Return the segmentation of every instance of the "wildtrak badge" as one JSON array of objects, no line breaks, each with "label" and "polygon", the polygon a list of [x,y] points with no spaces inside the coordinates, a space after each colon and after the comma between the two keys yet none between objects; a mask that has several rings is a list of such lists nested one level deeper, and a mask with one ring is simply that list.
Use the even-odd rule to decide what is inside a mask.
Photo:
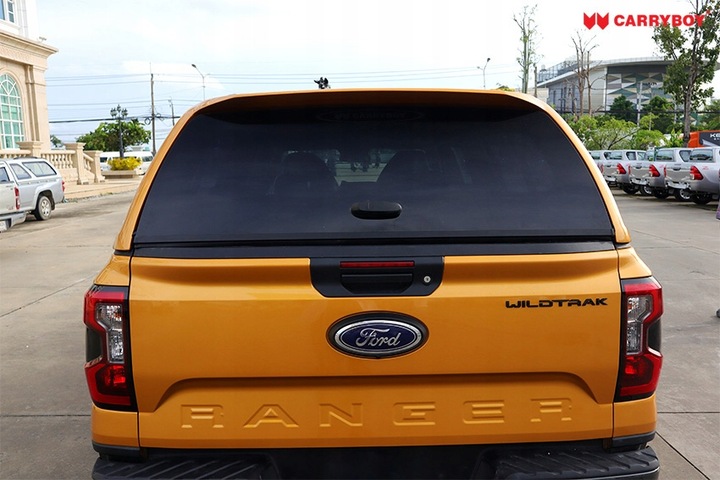
[{"label": "wildtrak badge", "polygon": [[576,307],[599,306],[607,306],[607,297],[596,298],[574,299],[544,299],[535,301],[527,300],[506,300],[505,303],[506,308],[541,308],[564,307]]}]

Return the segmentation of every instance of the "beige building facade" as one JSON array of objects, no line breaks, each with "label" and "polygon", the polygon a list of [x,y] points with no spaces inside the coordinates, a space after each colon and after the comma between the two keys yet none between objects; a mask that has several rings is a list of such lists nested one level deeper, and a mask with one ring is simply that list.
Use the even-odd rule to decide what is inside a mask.
[{"label": "beige building facade", "polygon": [[0,0],[0,150],[21,148],[19,142],[41,142],[42,148],[51,148],[50,138],[45,73],[47,69],[48,58],[58,50],[45,44],[37,32],[37,18],[35,0]]}]

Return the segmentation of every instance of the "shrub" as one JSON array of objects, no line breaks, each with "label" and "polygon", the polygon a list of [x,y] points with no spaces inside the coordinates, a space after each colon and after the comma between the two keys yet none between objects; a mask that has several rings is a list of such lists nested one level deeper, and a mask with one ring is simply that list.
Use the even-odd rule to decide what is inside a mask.
[{"label": "shrub", "polygon": [[136,157],[129,157],[119,158],[119,157],[108,160],[108,164],[112,170],[133,170],[138,167],[142,164],[142,160]]}]

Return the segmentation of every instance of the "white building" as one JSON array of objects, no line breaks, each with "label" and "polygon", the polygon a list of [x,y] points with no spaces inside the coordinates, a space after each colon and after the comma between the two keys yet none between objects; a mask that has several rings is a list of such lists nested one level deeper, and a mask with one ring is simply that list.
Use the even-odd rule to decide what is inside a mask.
[{"label": "white building", "polygon": [[37,14],[36,0],[0,0],[0,150],[19,148],[19,142],[26,141],[41,142],[43,148],[50,149],[50,139],[46,90],[45,73],[49,56],[58,50],[45,44],[44,39],[39,36]]},{"label": "white building", "polygon": [[538,87],[547,89],[547,102],[560,113],[577,114],[588,113],[591,109],[594,114],[607,112],[617,97],[623,95],[641,109],[652,97],[663,96],[672,102],[672,97],[664,92],[663,81],[667,67],[671,61],[656,57],[615,60],[590,61],[589,89],[585,86],[582,105],[584,111],[580,112],[580,99],[577,75],[577,61],[570,60],[538,72]]}]

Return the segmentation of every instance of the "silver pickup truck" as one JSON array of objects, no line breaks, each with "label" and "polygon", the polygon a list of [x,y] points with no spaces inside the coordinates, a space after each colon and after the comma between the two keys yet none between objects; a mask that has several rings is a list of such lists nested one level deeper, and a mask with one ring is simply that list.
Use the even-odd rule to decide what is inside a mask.
[{"label": "silver pickup truck", "polygon": [[0,160],[0,232],[6,231],[13,226],[24,221],[27,213],[20,210],[20,194],[19,190],[11,176],[10,169],[6,162]]},{"label": "silver pickup truck", "polygon": [[705,203],[720,195],[720,147],[705,147],[693,149],[690,158],[691,166],[690,171],[689,188],[693,195],[697,196]]},{"label": "silver pickup truck", "polygon": [[48,161],[42,158],[26,157],[5,160],[10,178],[19,189],[20,205],[20,211],[32,213],[37,220],[47,220],[51,216],[56,204],[64,201],[64,181],[62,177]]},{"label": "silver pickup truck", "polygon": [[630,162],[629,169],[629,177],[632,184],[637,186],[644,195],[652,195],[658,198],[663,199],[672,194],[679,200],[685,201],[690,199],[690,191],[686,189],[677,189],[667,186],[665,182],[665,167],[669,165],[677,164],[679,165],[689,160],[692,149],[688,148],[659,148],[654,151],[654,155],[648,155],[645,160],[638,160]]},{"label": "silver pickup truck", "polygon": [[606,159],[599,164],[604,178],[609,185],[614,185],[622,189],[625,193],[634,194],[638,192],[639,187],[630,182],[628,167],[631,162],[638,160],[644,160],[647,152],[639,150],[614,150],[606,155]]},{"label": "silver pickup truck", "polygon": [[702,147],[692,149],[688,161],[667,165],[665,169],[666,185],[670,188],[687,190],[690,194],[690,199],[697,204],[705,204],[709,202],[720,193],[718,185],[718,171],[720,167],[720,147]]}]

